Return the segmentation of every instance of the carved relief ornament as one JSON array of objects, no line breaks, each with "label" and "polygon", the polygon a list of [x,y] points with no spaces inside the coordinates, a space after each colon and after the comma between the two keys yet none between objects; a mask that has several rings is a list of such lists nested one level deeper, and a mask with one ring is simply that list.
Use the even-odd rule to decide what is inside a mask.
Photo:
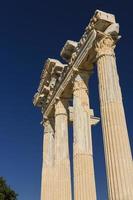
[{"label": "carved relief ornament", "polygon": [[115,56],[114,50],[116,45],[115,46],[116,41],[110,36],[105,35],[103,38],[97,41],[96,41],[95,45],[95,49],[97,53],[96,59],[97,57],[97,59],[102,56],[107,55],[111,56]]}]

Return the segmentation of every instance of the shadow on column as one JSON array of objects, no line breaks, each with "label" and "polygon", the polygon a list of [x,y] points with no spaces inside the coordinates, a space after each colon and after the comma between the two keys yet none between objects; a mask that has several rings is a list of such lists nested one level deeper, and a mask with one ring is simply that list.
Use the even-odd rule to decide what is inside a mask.
[{"label": "shadow on column", "polygon": [[73,167],[73,128],[72,124],[69,124],[69,150],[70,160],[70,164],[71,178],[71,186],[72,196],[72,200],[74,200],[74,182]]}]

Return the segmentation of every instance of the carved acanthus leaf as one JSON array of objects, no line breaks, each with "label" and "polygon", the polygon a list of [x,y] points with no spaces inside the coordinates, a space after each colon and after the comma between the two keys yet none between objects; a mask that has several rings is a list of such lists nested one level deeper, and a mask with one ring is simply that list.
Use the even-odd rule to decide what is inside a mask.
[{"label": "carved acanthus leaf", "polygon": [[95,49],[97,53],[97,58],[103,55],[110,55],[114,56],[115,54],[114,55],[115,42],[111,36],[105,35],[106,36],[101,39],[102,40],[97,41],[95,45]]}]

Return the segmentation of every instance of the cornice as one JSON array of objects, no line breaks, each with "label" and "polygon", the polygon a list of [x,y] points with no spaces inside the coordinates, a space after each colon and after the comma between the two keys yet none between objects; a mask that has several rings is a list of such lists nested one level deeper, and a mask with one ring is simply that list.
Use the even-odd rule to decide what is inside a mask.
[{"label": "cornice", "polygon": [[45,67],[42,73],[41,78],[40,84],[37,93],[35,94],[33,102],[35,106],[38,106],[42,108],[42,111],[45,116],[49,116],[50,113],[56,101],[56,99],[60,97],[67,86],[73,79],[78,72],[79,69],[84,69],[85,64],[87,63],[87,70],[92,72],[93,64],[96,60],[99,48],[104,44],[103,39],[109,37],[111,42],[112,40],[114,45],[118,38],[119,29],[119,25],[115,21],[115,17],[114,15],[97,10],[94,15],[89,24],[86,28],[84,33],[79,42],[68,40],[64,46],[61,52],[62,58],[68,63],[63,65],[60,61],[53,59],[48,59],[45,64]]}]

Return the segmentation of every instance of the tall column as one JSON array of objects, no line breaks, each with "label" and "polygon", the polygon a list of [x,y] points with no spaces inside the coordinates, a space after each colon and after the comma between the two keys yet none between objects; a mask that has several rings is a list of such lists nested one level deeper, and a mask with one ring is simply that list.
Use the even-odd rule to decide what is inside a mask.
[{"label": "tall column", "polygon": [[53,119],[46,119],[44,123],[45,131],[44,135],[43,150],[43,157],[42,172],[42,176],[41,193],[41,200],[53,200],[54,194],[54,124]]},{"label": "tall column", "polygon": [[76,77],[74,81],[73,96],[73,118],[74,140],[73,154],[74,170],[74,192],[75,200],[96,200],[95,178],[94,177],[93,155],[92,148],[92,140],[91,129],[90,110],[88,94],[88,89],[87,87],[89,74],[86,72],[80,72]]},{"label": "tall column", "polygon": [[69,153],[68,140],[68,109],[67,100],[63,99],[59,100],[58,100],[55,106],[55,187],[55,195],[54,199],[57,200],[71,200],[71,186],[70,167]]},{"label": "tall column", "polygon": [[102,124],[104,144],[106,164],[108,187],[109,200],[133,200],[133,177],[132,158],[129,141],[127,129],[125,116],[123,107],[121,91],[119,83],[119,80],[117,72],[115,56],[114,51],[115,43],[111,36],[104,36],[97,44],[96,48],[97,54],[97,65],[99,84],[100,104],[101,110]]}]

